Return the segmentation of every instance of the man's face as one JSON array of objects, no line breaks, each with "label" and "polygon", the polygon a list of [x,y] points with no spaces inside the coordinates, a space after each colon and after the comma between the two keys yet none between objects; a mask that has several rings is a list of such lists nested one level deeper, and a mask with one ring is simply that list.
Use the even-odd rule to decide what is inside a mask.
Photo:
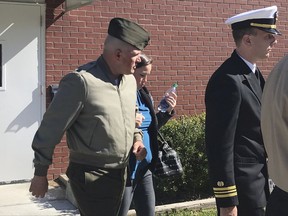
[{"label": "man's face", "polygon": [[263,59],[268,58],[272,49],[277,42],[276,35],[263,31],[259,29],[256,29],[257,34],[255,35],[250,35],[250,37],[254,55],[257,59]]},{"label": "man's face", "polygon": [[122,56],[122,61],[121,59],[122,64],[122,68],[123,74],[134,74],[134,73],[136,69],[136,63],[141,61],[140,57],[141,51],[133,48],[134,49],[130,48],[128,49],[123,51]]}]

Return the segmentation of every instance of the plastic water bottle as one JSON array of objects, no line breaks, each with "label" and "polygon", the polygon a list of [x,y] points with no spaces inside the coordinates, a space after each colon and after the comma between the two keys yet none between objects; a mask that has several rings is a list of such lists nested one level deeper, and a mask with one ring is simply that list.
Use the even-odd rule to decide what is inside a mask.
[{"label": "plastic water bottle", "polygon": [[173,92],[176,93],[176,89],[178,86],[177,82],[176,84],[175,82],[165,93],[163,97],[158,106],[158,110],[162,112],[166,112],[169,107],[169,105],[166,101],[165,98],[167,97],[167,93],[168,95]]}]

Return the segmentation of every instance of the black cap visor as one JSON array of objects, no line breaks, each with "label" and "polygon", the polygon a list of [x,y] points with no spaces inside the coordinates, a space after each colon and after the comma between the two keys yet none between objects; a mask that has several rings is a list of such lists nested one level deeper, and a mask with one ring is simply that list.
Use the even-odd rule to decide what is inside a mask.
[{"label": "black cap visor", "polygon": [[261,30],[269,33],[278,35],[282,35],[282,33],[276,29],[272,28],[267,28],[255,27]]}]

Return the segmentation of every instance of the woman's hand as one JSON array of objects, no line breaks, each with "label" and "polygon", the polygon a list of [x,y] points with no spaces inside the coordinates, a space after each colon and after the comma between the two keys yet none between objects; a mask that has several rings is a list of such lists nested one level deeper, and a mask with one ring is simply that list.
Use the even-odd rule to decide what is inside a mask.
[{"label": "woman's hand", "polygon": [[145,118],[142,114],[142,113],[137,112],[136,115],[136,128],[137,128],[142,125],[142,123]]},{"label": "woman's hand", "polygon": [[176,93],[173,92],[169,94],[165,97],[166,102],[169,104],[169,108],[167,110],[168,113],[170,114],[175,107],[177,103],[177,97]]}]

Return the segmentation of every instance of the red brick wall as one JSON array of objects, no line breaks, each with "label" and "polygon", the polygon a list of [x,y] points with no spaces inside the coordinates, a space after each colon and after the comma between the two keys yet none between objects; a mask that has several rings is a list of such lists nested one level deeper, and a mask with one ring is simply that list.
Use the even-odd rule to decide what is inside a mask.
[{"label": "red brick wall", "polygon": [[[288,3],[284,0],[277,0],[272,3],[268,0],[244,0],[240,1],[230,0],[153,0],[96,0],[93,4],[65,13],[63,0],[47,0],[46,31],[46,85],[55,84],[67,73],[80,65],[97,58],[102,53],[102,46],[107,30],[108,23],[110,19],[117,16],[127,18],[137,22],[151,32],[151,43],[145,50],[154,60],[152,73],[149,77],[148,86],[157,104],[165,90],[174,82],[179,82],[178,93],[177,111],[178,115],[191,115],[205,111],[204,98],[205,87],[210,76],[219,65],[230,55],[234,48],[234,44],[229,26],[225,25],[224,21],[232,15],[249,10],[274,5],[278,5],[279,13],[278,27],[284,35],[279,37],[278,43],[270,58],[258,64],[266,77],[275,63],[286,53],[287,41],[287,13]],[[54,162],[49,171],[49,179],[55,178],[66,171],[68,154],[65,139],[55,148]],[[51,101],[47,93],[47,105]]]}]

